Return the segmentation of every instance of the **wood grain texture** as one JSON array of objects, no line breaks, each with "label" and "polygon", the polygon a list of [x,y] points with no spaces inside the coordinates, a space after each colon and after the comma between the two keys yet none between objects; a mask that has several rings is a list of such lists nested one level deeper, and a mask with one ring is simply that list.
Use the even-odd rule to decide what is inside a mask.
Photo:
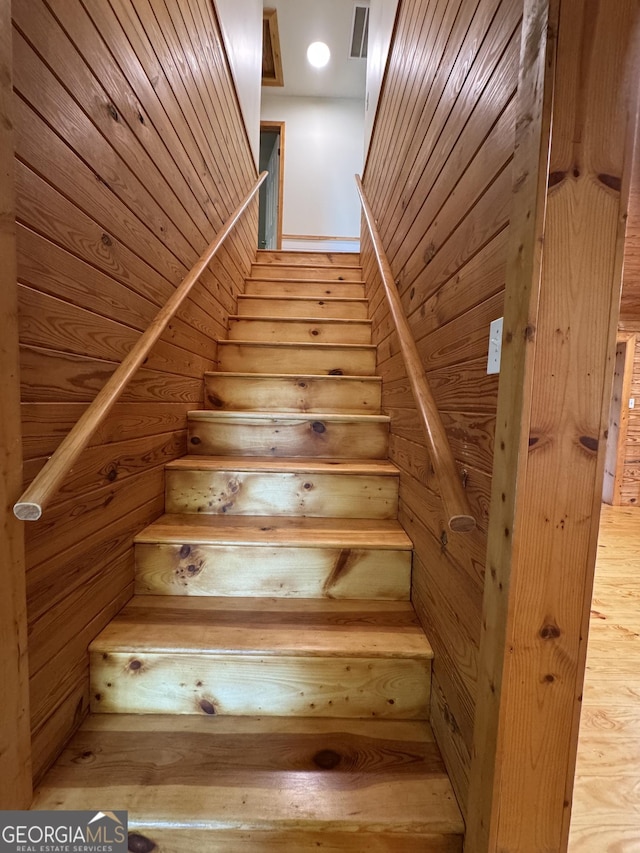
[{"label": "wood grain texture", "polygon": [[5,695],[0,710],[0,800],[2,808],[27,809],[31,798],[31,748],[29,726],[28,664],[27,655],[27,620],[23,526],[12,516],[11,507],[20,489],[19,481],[22,462],[19,404],[19,376],[17,306],[17,273],[15,227],[15,195],[12,164],[14,156],[12,89],[11,3],[5,0],[0,3],[0,161],[0,264],[2,270],[2,285],[0,289],[0,391],[3,402],[3,414],[0,420],[0,528],[4,552],[0,574],[2,589],[0,608],[0,681]]},{"label": "wood grain texture", "polygon": [[[394,327],[394,341],[398,342],[414,400],[425,436],[445,510],[448,516],[448,527],[453,531],[470,532],[477,524],[469,506],[466,494],[460,483],[453,455],[425,370],[424,360],[418,350],[411,328],[405,315],[386,254],[368,201],[364,193],[361,181],[357,176],[356,181],[365,219],[369,230]],[[378,358],[384,358],[384,353],[378,345]]]},{"label": "wood grain texture", "polygon": [[140,594],[199,595],[229,596],[244,595],[311,598],[320,597],[407,600],[410,592],[411,556],[405,551],[377,550],[372,546],[360,550],[349,548],[296,547],[295,541],[287,548],[240,544],[203,544],[185,521],[181,544],[163,542],[161,537],[155,543],[137,543],[136,548],[136,590]]},{"label": "wood grain texture", "polygon": [[258,249],[255,262],[262,265],[269,264],[277,266],[294,264],[299,267],[307,266],[324,268],[328,266],[351,267],[360,267],[360,253],[338,252],[340,253],[304,251],[277,251]]},{"label": "wood grain texture", "polygon": [[460,474],[464,477],[480,526],[465,543],[447,528],[432,468],[387,312],[371,244],[365,234],[362,240],[362,262],[373,323],[373,341],[380,345],[378,369],[383,379],[382,408],[392,416],[390,456],[402,471],[399,517],[417,545],[412,588],[417,611],[437,648],[438,718],[436,732],[462,808],[466,810],[472,746],[475,698],[474,675],[480,632],[490,477],[492,469],[498,382],[485,374],[489,321],[502,315],[511,198],[521,5],[514,0],[469,2],[416,0],[401,5],[363,182],[421,358],[428,370],[428,376]]},{"label": "wood grain texture", "polygon": [[236,341],[219,341],[219,368],[227,372],[309,373],[343,375],[371,375],[375,374],[376,351],[374,346],[362,344],[323,344],[305,343],[301,344]]},{"label": "wood grain texture", "polygon": [[236,208],[194,265],[176,288],[170,298],[163,306],[102,387],[96,397],[39,472],[14,507],[15,515],[24,520],[37,520],[57,492],[65,478],[89,443],[94,432],[107,417],[113,406],[123,394],[141,365],[147,361],[150,353],[181,305],[188,297],[190,293],[226,238],[244,213],[267,175],[263,172],[259,179]]},{"label": "wood grain texture", "polygon": [[620,4],[614,18],[601,6],[588,11],[581,3],[526,3],[520,86],[521,109],[531,120],[520,122],[516,162],[516,189],[507,280],[504,340],[485,592],[467,842],[470,850],[566,849],[599,512],[621,280],[627,176],[625,157],[628,112],[636,105],[624,102],[624,75],[637,4]]},{"label": "wood grain texture", "polygon": [[[630,366],[627,362],[620,391],[620,422],[618,432],[620,437],[613,493],[619,504],[633,506],[640,506],[640,409],[635,408],[635,401],[640,398],[640,322],[636,319],[620,319],[618,338],[628,342],[626,356],[633,361]],[[628,278],[623,283],[623,288],[632,286]],[[634,400],[634,407],[630,408],[630,400]],[[628,243],[628,239],[625,243],[625,253]],[[629,239],[633,240],[633,233]]]},{"label": "wood grain texture", "polygon": [[244,293],[250,296],[294,296],[312,298],[328,298],[359,299],[364,298],[364,285],[354,281],[334,281],[322,279],[289,279],[283,280],[250,278],[246,282]]},{"label": "wood grain texture", "polygon": [[268,280],[281,284],[287,282],[303,281],[310,282],[362,282],[362,272],[359,266],[346,265],[342,266],[334,263],[315,266],[313,265],[293,263],[289,265],[281,261],[277,264],[263,264],[259,255],[258,261],[252,265],[251,274],[251,280]]},{"label": "wood grain texture", "polygon": [[330,320],[325,319],[307,322],[292,318],[287,320],[268,318],[253,318],[229,317],[229,339],[273,341],[285,342],[290,341],[340,343],[362,343],[367,344],[371,342],[371,322],[340,319]]},{"label": "wood grain texture", "polygon": [[107,626],[91,645],[92,708],[99,713],[153,713],[346,717],[384,717],[402,719],[425,719],[428,713],[429,676],[432,653],[409,602],[344,601],[246,598],[211,598],[160,596],[138,596]]},{"label": "wood grain texture", "polygon": [[366,319],[368,314],[367,303],[366,299],[330,297],[318,299],[301,296],[253,296],[241,293],[238,297],[238,314],[243,315],[275,317],[299,317],[318,318],[331,317],[347,319]]},{"label": "wood grain texture", "polygon": [[[21,290],[23,430],[29,479],[54,450],[110,375],[255,180],[255,171],[213,6],[194,0],[176,9],[161,2],[83,4],[77,0],[27,0],[12,7],[16,56],[18,274]],[[74,644],[74,635],[91,639],[88,625],[97,632],[111,601],[121,603],[131,591],[134,534],[163,510],[163,477],[159,464],[184,452],[187,410],[202,402],[202,371],[216,361],[216,338],[224,336],[227,320],[255,255],[258,207],[254,203],[157,344],[128,394],[99,429],[92,445],[81,457],[49,519],[28,533],[29,604],[33,619],[32,651],[42,664],[34,675],[36,775],[40,775],[83,716],[88,692],[87,662]],[[58,618],[79,597],[80,578],[101,595],[82,599],[79,620]],[[92,569],[106,570],[110,558],[129,568],[101,582]],[[56,623],[55,638],[45,629],[48,609]]]},{"label": "wood grain texture", "polygon": [[387,459],[389,417],[381,415],[337,414],[317,413],[237,412],[203,411],[190,413],[188,420],[189,429],[188,442],[190,453],[197,455],[231,455],[290,457],[321,457],[373,459]]},{"label": "wood grain texture", "polygon": [[223,373],[223,372],[205,374],[205,408],[214,411],[246,411],[254,409],[262,411],[289,411],[335,413],[348,412],[379,413],[381,404],[381,379],[377,377],[367,377],[260,374]]},{"label": "wood grain texture", "polygon": [[603,506],[601,516],[586,668],[568,850],[572,853],[595,853],[603,850],[630,853],[640,844],[640,818],[636,796],[632,790],[636,786],[638,761],[637,748],[640,725],[640,686],[636,665],[640,627],[638,620],[638,595],[636,567],[640,542],[639,532],[640,509]]},{"label": "wood grain texture", "polygon": [[407,600],[410,592],[411,542],[397,521],[264,517],[260,519],[249,517],[166,515],[136,536],[136,584],[138,593],[185,595],[245,595],[310,598],[314,597]]},{"label": "wood grain texture", "polygon": [[[236,853],[283,850],[336,852],[368,850],[381,853],[460,853],[462,825],[428,723],[414,722],[301,719],[283,722],[273,718],[99,716],[88,720],[36,794],[36,808],[79,808],[117,786],[115,807],[129,810],[130,830],[158,845],[154,848],[165,853],[188,850]],[[218,769],[214,775],[202,771],[213,765]],[[166,827],[167,818],[178,825]]]},{"label": "wood grain texture", "polygon": [[166,485],[165,506],[168,513],[195,513],[255,516],[268,515],[352,518],[395,519],[397,514],[398,481],[396,469],[387,463],[370,460],[360,463],[333,459],[324,461],[311,458],[273,459],[265,457],[239,457],[233,462],[221,462],[223,458],[191,456],[168,465],[165,473]]}]

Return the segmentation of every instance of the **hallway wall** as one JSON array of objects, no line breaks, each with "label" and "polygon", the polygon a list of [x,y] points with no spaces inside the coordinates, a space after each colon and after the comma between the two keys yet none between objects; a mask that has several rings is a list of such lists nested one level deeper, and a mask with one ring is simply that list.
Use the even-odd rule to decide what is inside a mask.
[{"label": "hallway wall", "polygon": [[466,805],[473,727],[498,377],[486,373],[490,321],[502,316],[508,219],[511,199],[515,96],[517,83],[522,5],[521,0],[479,0],[472,2],[423,0],[403,1],[363,181],[437,402],[479,527],[473,534],[457,534],[447,530],[442,505],[380,284],[369,238],[363,238],[363,261],[370,288],[379,365],[383,378],[383,407],[392,417],[391,455],[402,471],[400,519],[415,542],[413,600],[435,651],[431,720],[463,810]]},{"label": "hallway wall", "polygon": [[[256,179],[256,172],[213,9],[208,0],[108,2],[22,0],[14,5],[14,32],[19,306],[25,482],[31,480]],[[215,362],[216,338],[225,336],[226,321],[257,245],[257,207],[255,203],[130,385],[40,521],[26,526],[31,704],[35,774],[39,777],[85,714],[89,697],[87,645],[131,595],[133,576],[132,536],[163,511],[163,464],[186,451],[186,412],[202,400],[202,373]]]}]

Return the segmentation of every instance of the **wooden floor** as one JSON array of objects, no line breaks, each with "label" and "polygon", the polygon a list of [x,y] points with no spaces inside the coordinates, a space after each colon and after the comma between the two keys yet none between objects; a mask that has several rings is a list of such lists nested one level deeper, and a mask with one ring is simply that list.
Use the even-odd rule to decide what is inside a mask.
[{"label": "wooden floor", "polygon": [[638,853],[640,849],[640,508],[603,506],[590,631],[572,818],[569,853]]}]

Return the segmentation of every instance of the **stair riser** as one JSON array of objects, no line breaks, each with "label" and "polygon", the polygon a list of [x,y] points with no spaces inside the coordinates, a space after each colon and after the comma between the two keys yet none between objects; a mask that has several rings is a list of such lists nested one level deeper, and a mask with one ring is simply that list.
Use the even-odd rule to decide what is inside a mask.
[{"label": "stair riser", "polygon": [[229,411],[256,411],[340,413],[347,412],[373,414],[379,413],[381,404],[381,382],[347,377],[306,377],[231,376],[208,374],[205,378],[205,404],[208,410]]},{"label": "stair riser", "polygon": [[135,547],[136,573],[136,593],[140,594],[309,598],[408,600],[410,591],[411,554],[407,551],[375,550],[359,550],[347,548],[307,548],[234,545],[223,546],[192,543],[162,544],[139,543]]},{"label": "stair riser", "polygon": [[397,517],[398,478],[389,476],[314,473],[246,472],[179,470],[169,470],[165,472],[166,492],[166,511],[170,513],[190,513],[264,516],[265,515],[388,519]]},{"label": "stair riser", "polygon": [[101,652],[95,643],[91,656],[91,678],[92,712],[97,713],[153,713],[236,715],[310,716],[354,718],[428,719],[430,679],[430,662],[401,659],[344,657],[336,658],[255,655],[176,653]]},{"label": "stair riser", "polygon": [[312,266],[308,265],[264,264],[257,263],[252,265],[251,278],[279,280],[294,279],[338,281],[362,281],[362,269],[358,267],[333,265],[329,266],[324,265]]},{"label": "stair riser", "polygon": [[188,445],[192,454],[207,455],[223,455],[289,457],[384,459],[388,456],[388,423],[344,423],[328,421],[305,421],[290,423],[285,421],[229,422],[206,422],[198,420],[189,422],[189,434]]},{"label": "stair riser", "polygon": [[328,301],[321,299],[271,299],[267,297],[248,297],[238,296],[237,315],[246,316],[316,318],[359,319],[366,319],[368,315],[367,301],[362,300],[336,300]]},{"label": "stair riser", "polygon": [[292,296],[321,299],[325,297],[361,299],[365,297],[364,285],[356,282],[317,282],[313,281],[291,282],[271,280],[253,279],[246,281],[245,294],[257,296]]},{"label": "stair riser", "polygon": [[347,349],[336,346],[326,350],[309,346],[298,348],[294,345],[286,346],[250,344],[219,341],[219,369],[224,372],[297,374],[304,373],[320,375],[325,374],[356,376],[369,376],[375,374],[375,350],[362,348]]},{"label": "stair riser", "polygon": [[269,319],[260,320],[255,318],[243,320],[231,318],[229,322],[229,339],[273,342],[338,343],[371,344],[371,325],[367,322],[349,322],[281,320]]},{"label": "stair riser", "polygon": [[327,267],[355,267],[361,270],[360,257],[359,252],[327,252],[299,251],[265,250],[260,249],[257,254],[256,264],[311,266],[322,268]]}]

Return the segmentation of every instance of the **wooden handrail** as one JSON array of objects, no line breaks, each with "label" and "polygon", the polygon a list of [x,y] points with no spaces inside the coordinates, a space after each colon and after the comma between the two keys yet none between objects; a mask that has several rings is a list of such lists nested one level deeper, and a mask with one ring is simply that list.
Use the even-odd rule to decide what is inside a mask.
[{"label": "wooden handrail", "polygon": [[405,314],[389,263],[370,207],[365,195],[361,179],[356,175],[356,182],[365,218],[370,234],[392,317],[394,321],[406,370],[421,421],[426,435],[430,454],[438,482],[450,529],[457,532],[469,532],[475,528],[476,523],[460,480],[446,432],[429,385],[413,334]]},{"label": "wooden handrail", "polygon": [[234,211],[223,227],[176,289],[146,330],[100,391],[14,506],[14,514],[21,520],[35,521],[41,517],[43,510],[55,494],[96,430],[123,392],[129,381],[147,357],[150,351],[243,213],[266,177],[268,173],[263,171],[253,187]]}]

